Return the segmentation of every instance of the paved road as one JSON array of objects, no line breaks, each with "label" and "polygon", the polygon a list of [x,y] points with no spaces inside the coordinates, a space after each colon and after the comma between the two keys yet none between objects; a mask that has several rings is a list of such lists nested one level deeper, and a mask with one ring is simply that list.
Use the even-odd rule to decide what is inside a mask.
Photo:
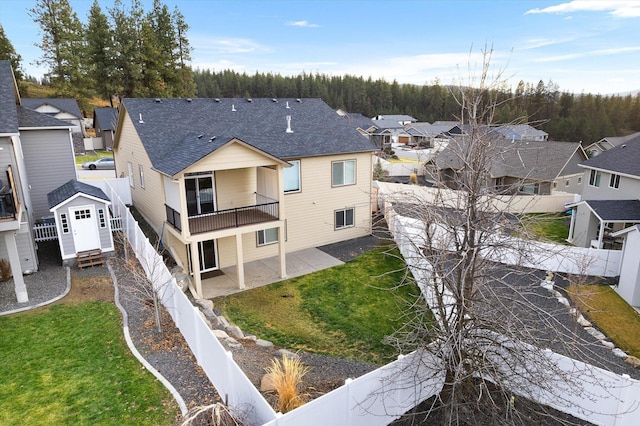
[{"label": "paved road", "polygon": [[78,168],[78,179],[93,179],[112,178],[116,178],[115,170],[90,170]]}]

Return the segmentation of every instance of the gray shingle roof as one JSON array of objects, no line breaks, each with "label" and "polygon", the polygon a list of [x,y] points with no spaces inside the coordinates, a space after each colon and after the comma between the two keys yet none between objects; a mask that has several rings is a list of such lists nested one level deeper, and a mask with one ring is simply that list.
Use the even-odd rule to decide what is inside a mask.
[{"label": "gray shingle roof", "polygon": [[16,107],[16,92],[13,74],[10,61],[6,60],[0,60],[0,133],[18,133],[18,119]]},{"label": "gray shingle roof", "polygon": [[102,107],[100,108],[94,108],[94,118],[93,122],[94,128],[99,128],[103,130],[116,130],[117,113],[117,109],[109,107]]},{"label": "gray shingle roof", "polygon": [[615,221],[640,222],[640,200],[586,200],[585,203],[604,221]]},{"label": "gray shingle roof", "polygon": [[372,127],[377,128],[374,122],[369,118],[361,114],[357,113],[348,113],[343,116],[347,121],[357,128],[359,128],[366,131]]},{"label": "gray shingle roof", "polygon": [[[535,141],[518,141],[512,142],[508,140],[493,138],[487,154],[491,161],[490,170],[492,177],[510,177],[540,181],[550,181],[556,178],[563,169],[568,160],[572,157],[580,145],[579,143],[565,142]],[[459,169],[461,165],[457,152],[464,152],[467,138],[457,137],[436,157],[436,164],[441,169]]]},{"label": "gray shingle roof", "polygon": [[[174,175],[236,138],[259,150],[277,158],[286,159],[337,154],[376,151],[375,147],[348,122],[320,99],[281,99],[275,100],[264,98],[248,100],[244,99],[150,99],[128,98],[121,101],[131,119],[155,169],[168,175]],[[287,116],[291,117],[291,133],[287,133]]]},{"label": "gray shingle roof", "polygon": [[519,136],[517,137],[523,138],[526,136],[533,136],[535,137],[540,136],[545,137],[549,134],[541,130],[535,128],[527,124],[519,124],[517,125],[503,125],[496,128],[496,132],[504,136],[505,138],[510,139],[514,136]]},{"label": "gray shingle roof", "polygon": [[81,193],[101,199],[106,201],[110,201],[102,189],[80,182],[74,179],[73,179],[47,194],[48,204],[50,209],[79,193]]},{"label": "gray shingle roof", "polygon": [[399,122],[400,121],[384,118],[382,119],[372,120],[376,127],[380,128],[381,129],[404,129],[404,125]]},{"label": "gray shingle roof", "polygon": [[582,163],[582,166],[589,168],[599,169],[640,177],[640,136],[636,136],[622,144],[600,154]]},{"label": "gray shingle roof", "polygon": [[79,118],[83,118],[77,102],[75,99],[67,98],[23,98],[21,102],[22,106],[34,110],[43,105],[50,105],[60,110],[71,114]]},{"label": "gray shingle roof", "polygon": [[67,122],[20,106],[17,109],[18,114],[19,128],[44,127],[50,128],[51,127],[69,128],[73,126]]}]

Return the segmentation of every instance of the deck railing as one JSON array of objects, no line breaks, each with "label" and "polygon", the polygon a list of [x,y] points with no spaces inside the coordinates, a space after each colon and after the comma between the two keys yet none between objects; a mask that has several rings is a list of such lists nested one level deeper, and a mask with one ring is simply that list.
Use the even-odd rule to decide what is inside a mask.
[{"label": "deck railing", "polygon": [[181,220],[180,213],[169,206],[165,204],[165,206],[167,221],[170,224],[176,229],[180,232],[182,230],[181,225]]},{"label": "deck railing", "polygon": [[212,213],[190,216],[189,219],[189,229],[192,234],[207,232],[217,230],[240,227],[242,226],[276,220],[279,218],[279,201],[254,205],[216,211]]}]

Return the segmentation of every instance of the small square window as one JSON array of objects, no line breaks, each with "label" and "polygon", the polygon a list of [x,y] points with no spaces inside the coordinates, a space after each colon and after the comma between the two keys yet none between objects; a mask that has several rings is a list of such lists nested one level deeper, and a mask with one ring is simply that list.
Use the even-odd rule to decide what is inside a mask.
[{"label": "small square window", "polygon": [[332,186],[337,186],[352,185],[356,183],[356,160],[347,160],[345,161],[337,161],[332,163]]},{"label": "small square window", "polygon": [[354,208],[349,208],[347,209],[339,210],[335,211],[335,229],[341,229],[354,226]]},{"label": "small square window", "polygon": [[276,243],[278,242],[279,230],[278,228],[268,228],[270,229],[261,230],[257,231],[257,245],[262,246]]}]

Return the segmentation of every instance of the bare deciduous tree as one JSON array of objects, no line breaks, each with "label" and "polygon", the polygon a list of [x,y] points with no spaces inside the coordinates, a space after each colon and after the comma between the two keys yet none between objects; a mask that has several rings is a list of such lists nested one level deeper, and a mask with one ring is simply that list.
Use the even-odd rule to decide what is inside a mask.
[{"label": "bare deciduous tree", "polygon": [[[544,257],[561,255],[561,249],[540,253],[535,245],[527,244],[527,227],[523,227],[519,216],[508,211],[524,181],[495,182],[492,171],[509,157],[517,159],[527,145],[504,140],[494,132],[496,111],[500,107],[499,94],[503,84],[502,70],[491,75],[491,50],[486,50],[479,69],[470,70],[470,79],[453,90],[461,110],[459,120],[464,133],[450,141],[447,149],[438,156],[433,171],[436,195],[427,201],[397,197],[388,201],[393,202],[397,213],[416,219],[418,230],[411,240],[416,259],[404,259],[412,266],[428,306],[413,306],[405,326],[388,340],[404,351],[415,350],[428,354],[423,359],[437,359],[430,371],[445,372],[444,385],[436,399],[414,411],[410,421],[429,419],[434,424],[498,424],[531,423],[531,416],[523,414],[520,395],[535,397],[543,393],[566,403],[577,394],[589,399],[591,395],[585,379],[590,373],[577,368],[570,374],[543,352],[546,348],[594,364],[607,367],[601,353],[607,350],[586,339],[581,327],[574,328],[569,310],[541,285],[546,272],[521,266],[534,264]],[[544,416],[560,416],[557,412],[536,405]],[[512,267],[501,263],[500,259],[509,256],[514,259]],[[434,377],[421,377],[426,382]],[[514,229],[520,238],[513,237]]]}]

